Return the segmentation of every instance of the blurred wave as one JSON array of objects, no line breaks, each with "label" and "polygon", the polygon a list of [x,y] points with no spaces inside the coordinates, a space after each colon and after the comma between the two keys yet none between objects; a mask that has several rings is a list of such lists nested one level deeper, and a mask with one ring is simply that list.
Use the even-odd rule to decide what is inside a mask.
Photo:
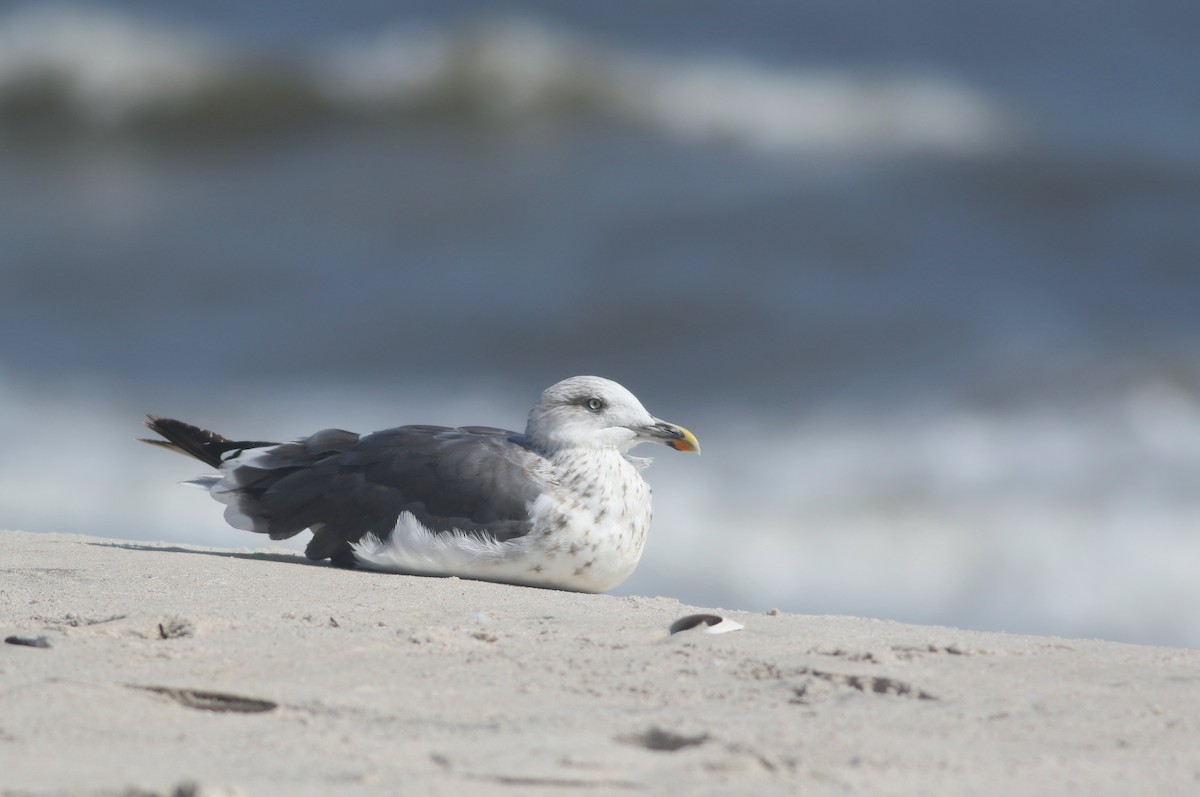
[{"label": "blurred wave", "polygon": [[943,77],[777,69],[717,57],[688,59],[630,53],[527,19],[511,16],[444,27],[401,25],[363,38],[317,42],[300,52],[283,55],[220,44],[204,34],[96,8],[50,4],[19,7],[0,19],[0,126],[42,128],[48,121],[87,131],[228,136],[336,119],[344,122],[407,116],[449,118],[472,124],[524,125],[543,118],[575,118],[637,125],[680,140],[714,142],[769,152],[817,150],[848,152],[928,151],[966,154],[997,151],[1019,140],[1017,115],[993,100]]}]

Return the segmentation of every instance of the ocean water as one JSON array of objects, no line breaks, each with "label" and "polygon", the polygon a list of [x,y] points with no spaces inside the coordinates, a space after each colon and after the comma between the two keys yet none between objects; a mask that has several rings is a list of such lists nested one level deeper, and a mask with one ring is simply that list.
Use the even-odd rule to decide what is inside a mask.
[{"label": "ocean water", "polygon": [[265,542],[224,526],[218,503],[177,485],[197,468],[133,442],[144,412],[180,417],[230,435],[285,439],[333,425],[363,431],[409,422],[520,426],[540,389],[572,373],[598,373],[624,382],[659,416],[691,427],[705,446],[701,459],[655,451],[656,523],[640,569],[619,592],[667,594],[701,605],[874,616],[977,628],[1200,646],[1200,81],[1200,6],[1186,3],[974,3],[523,3],[353,2],[0,4],[0,527],[246,547]]}]

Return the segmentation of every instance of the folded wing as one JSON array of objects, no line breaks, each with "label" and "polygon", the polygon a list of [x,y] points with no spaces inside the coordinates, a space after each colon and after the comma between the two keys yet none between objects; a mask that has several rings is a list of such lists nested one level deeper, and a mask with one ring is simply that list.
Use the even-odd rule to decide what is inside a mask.
[{"label": "folded wing", "polygon": [[523,536],[532,529],[527,508],[547,487],[539,477],[541,457],[524,446],[516,433],[485,427],[404,426],[364,436],[341,430],[326,430],[290,443],[236,451],[221,464],[222,478],[209,485],[213,497],[228,505],[225,518],[233,526],[284,540],[308,528],[315,533],[305,552],[312,559],[350,557],[352,543],[371,533],[386,541],[402,512],[409,512],[433,533],[463,532],[500,542]]}]

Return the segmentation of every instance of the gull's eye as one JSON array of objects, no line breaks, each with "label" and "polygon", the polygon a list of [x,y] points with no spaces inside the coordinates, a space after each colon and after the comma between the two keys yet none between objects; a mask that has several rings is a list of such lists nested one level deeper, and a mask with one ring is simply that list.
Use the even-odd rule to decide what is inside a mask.
[{"label": "gull's eye", "polygon": [[598,398],[595,397],[587,399],[586,403],[586,407],[593,412],[597,412],[604,408],[604,402]]}]

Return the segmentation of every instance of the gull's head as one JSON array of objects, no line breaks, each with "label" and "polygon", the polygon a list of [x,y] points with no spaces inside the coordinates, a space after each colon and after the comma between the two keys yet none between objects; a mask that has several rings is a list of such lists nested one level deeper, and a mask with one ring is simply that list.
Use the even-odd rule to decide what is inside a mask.
[{"label": "gull's head", "polygon": [[525,435],[533,446],[543,451],[555,451],[568,448],[613,449],[623,452],[642,442],[660,443],[681,451],[699,453],[699,444],[691,431],[653,417],[632,393],[616,382],[596,376],[576,376],[558,383],[545,390],[530,414]]}]

